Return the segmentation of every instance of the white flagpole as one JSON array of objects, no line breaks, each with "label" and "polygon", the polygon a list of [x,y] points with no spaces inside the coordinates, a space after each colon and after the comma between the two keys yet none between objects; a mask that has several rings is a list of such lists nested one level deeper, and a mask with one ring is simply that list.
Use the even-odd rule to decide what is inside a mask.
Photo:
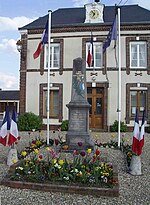
[{"label": "white flagpole", "polygon": [[50,49],[51,33],[51,15],[52,11],[50,9],[48,12],[48,65],[47,80],[47,145],[49,145],[49,127],[50,123],[49,120],[50,122],[49,118],[50,110],[49,112],[50,97]]},{"label": "white flagpole", "polygon": [[120,129],[121,113],[121,46],[120,31],[120,8],[117,9],[118,17],[118,147],[120,147]]}]

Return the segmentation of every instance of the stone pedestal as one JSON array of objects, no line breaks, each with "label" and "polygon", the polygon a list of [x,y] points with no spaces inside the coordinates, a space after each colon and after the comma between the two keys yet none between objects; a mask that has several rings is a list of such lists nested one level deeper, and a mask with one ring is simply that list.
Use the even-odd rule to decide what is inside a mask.
[{"label": "stone pedestal", "polygon": [[141,175],[142,174],[141,171],[141,160],[140,156],[137,156],[133,155],[131,159],[129,170],[129,173],[132,175]]},{"label": "stone pedestal", "polygon": [[83,146],[82,145],[82,149],[92,148],[94,147],[94,143],[91,139],[91,137],[89,131],[89,111],[90,105],[87,100],[87,96],[86,77],[86,63],[82,58],[78,58],[73,61],[72,87],[71,100],[69,104],[67,106],[69,110],[69,127],[68,131],[66,135],[67,144],[69,145],[69,150],[79,149],[78,148],[78,142],[82,142]]}]

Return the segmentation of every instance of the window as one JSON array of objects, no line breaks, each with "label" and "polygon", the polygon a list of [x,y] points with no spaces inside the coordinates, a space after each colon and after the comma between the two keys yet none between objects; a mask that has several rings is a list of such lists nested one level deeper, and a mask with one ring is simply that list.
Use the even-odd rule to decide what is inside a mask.
[{"label": "window", "polygon": [[130,42],[130,68],[146,68],[147,66],[147,45],[145,41],[137,41],[135,42]]},{"label": "window", "polygon": [[2,113],[6,111],[6,108],[10,109],[8,110],[11,111],[14,109],[17,111],[17,102],[0,102],[0,113]]},{"label": "window", "polygon": [[[54,68],[56,69],[60,67],[60,44],[51,44],[50,49],[50,68]],[[45,54],[46,60],[45,58],[46,63],[45,67],[48,68],[48,45],[46,45],[45,50],[46,56]]]},{"label": "window", "polygon": [[145,115],[147,119],[150,119],[150,97],[149,99],[150,93],[150,83],[140,83],[140,87],[137,83],[127,83],[126,86],[126,124],[128,124],[131,122],[129,121],[135,120],[135,111],[136,107],[138,108],[139,120],[143,119],[142,118],[143,113],[143,109],[145,109]]},{"label": "window", "polygon": [[130,116],[133,117],[135,116],[136,112],[136,108],[138,108],[138,112],[139,116],[142,116],[143,115],[143,111],[145,110],[147,114],[147,102],[146,104],[147,100],[147,90],[131,90],[130,93]]},{"label": "window", "polygon": [[[58,117],[59,113],[59,90],[50,90],[50,100],[49,109],[49,113],[51,117]],[[43,97],[43,115],[46,116],[47,114],[47,90],[44,90]]]},{"label": "window", "polygon": [[[101,68],[102,66],[102,43],[94,42],[93,44],[93,48],[94,52],[93,50],[94,54],[94,68]],[[90,43],[87,43],[86,46],[86,60],[87,58],[88,52],[90,45]],[[88,68],[88,65],[87,66]]]},{"label": "window", "polygon": [[4,116],[5,115],[3,115],[6,110],[6,107],[8,109],[10,113],[10,118],[11,116],[11,114],[13,110],[19,111],[17,109],[18,106],[16,105],[18,105],[17,102],[0,102],[0,121],[2,121]]}]

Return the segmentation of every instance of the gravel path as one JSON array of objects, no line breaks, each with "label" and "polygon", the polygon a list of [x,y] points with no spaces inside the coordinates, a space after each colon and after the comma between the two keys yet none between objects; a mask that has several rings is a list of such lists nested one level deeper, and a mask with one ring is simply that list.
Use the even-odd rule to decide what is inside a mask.
[{"label": "gravel path", "polygon": [[[107,148],[100,148],[101,152],[101,157],[107,159],[108,162],[114,163],[118,165],[119,175],[120,196],[118,198],[100,197],[97,198],[92,196],[85,196],[73,194],[56,193],[48,192],[36,191],[21,189],[15,189],[7,187],[0,186],[0,205],[61,205],[117,205],[115,204],[122,205],[150,205],[150,134],[145,133],[145,143],[141,157],[142,167],[142,176],[133,176],[127,173],[127,168],[124,156],[122,152],[118,150]],[[6,164],[8,149],[8,147],[5,147],[0,144],[0,181],[4,177],[8,170],[8,166]],[[28,133],[20,132],[21,139],[17,146],[18,151],[22,150],[22,147],[27,146],[30,140],[35,137],[39,133],[31,133],[29,138]],[[92,137],[102,142],[109,142],[112,138],[110,133],[98,133],[92,132]],[[125,138],[130,145],[132,138],[132,133],[126,133]],[[58,133],[51,133],[51,138],[56,138]],[[117,134],[115,134],[114,140],[118,141],[117,140]],[[65,132],[60,135],[65,135]],[[45,134],[43,131],[43,138]]]}]

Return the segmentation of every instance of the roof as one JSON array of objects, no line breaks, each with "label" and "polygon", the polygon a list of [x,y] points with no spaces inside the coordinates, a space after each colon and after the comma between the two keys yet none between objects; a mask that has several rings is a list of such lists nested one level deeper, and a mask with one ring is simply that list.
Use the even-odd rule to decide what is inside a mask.
[{"label": "roof", "polygon": [[[84,7],[80,8],[61,8],[53,12],[52,13],[52,28],[58,27],[73,26],[80,26],[87,25],[84,23],[85,19],[86,11]],[[120,7],[121,11],[121,24],[139,24],[150,23],[150,11],[137,5],[126,5]],[[43,29],[45,26],[48,16],[48,14],[44,16],[37,19],[31,23],[21,28],[18,29],[21,30],[28,29],[26,30],[35,29]],[[115,6],[105,6],[104,9],[104,24],[111,24],[114,18],[115,14]]]},{"label": "roof", "polygon": [[6,91],[0,90],[0,100],[19,100],[19,96],[20,92],[19,90],[4,90]]}]

